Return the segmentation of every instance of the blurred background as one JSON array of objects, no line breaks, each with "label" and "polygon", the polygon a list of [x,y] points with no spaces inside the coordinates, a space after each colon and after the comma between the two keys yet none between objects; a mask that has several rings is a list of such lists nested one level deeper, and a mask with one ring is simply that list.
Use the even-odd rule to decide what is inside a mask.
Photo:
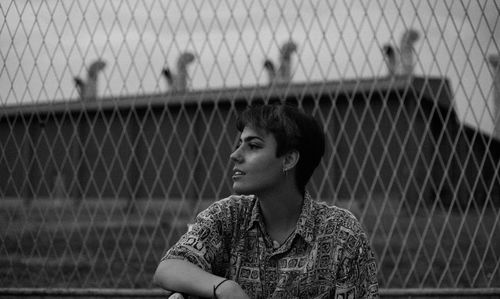
[{"label": "blurred background", "polygon": [[483,296],[500,295],[500,2],[492,0],[448,1],[345,0],[329,1],[184,1],[0,0],[0,294],[80,294],[91,291],[100,296],[127,294],[161,296],[152,289],[152,275],[165,250],[180,237],[197,213],[214,201],[231,195],[229,155],[238,135],[233,120],[248,104],[282,102],[295,105],[318,118],[327,133],[327,152],[307,189],[317,199],[351,209],[366,228],[378,260],[380,288],[385,296],[433,294]]}]

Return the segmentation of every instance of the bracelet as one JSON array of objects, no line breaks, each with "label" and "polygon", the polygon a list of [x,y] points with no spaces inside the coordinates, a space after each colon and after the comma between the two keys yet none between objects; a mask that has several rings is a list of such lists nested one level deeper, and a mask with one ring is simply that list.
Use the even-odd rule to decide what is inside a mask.
[{"label": "bracelet", "polygon": [[226,278],[220,282],[216,285],[213,286],[213,297],[211,298],[216,299],[217,299],[216,291],[218,287],[224,283],[225,282],[229,280],[231,280]]}]

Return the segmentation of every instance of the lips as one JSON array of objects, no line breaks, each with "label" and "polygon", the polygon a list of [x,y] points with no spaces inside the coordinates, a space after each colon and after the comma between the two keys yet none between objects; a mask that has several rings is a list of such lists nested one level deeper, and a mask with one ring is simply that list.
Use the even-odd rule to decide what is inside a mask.
[{"label": "lips", "polygon": [[233,177],[232,175],[233,179],[243,176],[246,173],[238,169],[233,169]]}]

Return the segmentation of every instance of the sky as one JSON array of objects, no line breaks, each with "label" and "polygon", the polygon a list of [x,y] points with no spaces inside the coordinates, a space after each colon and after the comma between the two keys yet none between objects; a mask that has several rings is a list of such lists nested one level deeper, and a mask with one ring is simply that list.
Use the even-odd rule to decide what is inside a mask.
[{"label": "sky", "polygon": [[362,0],[312,1],[231,1],[213,0],[197,1],[125,0],[121,1],[69,0],[0,0],[0,106],[77,100],[77,92],[73,83],[73,76],[85,77],[86,65],[99,57],[108,63],[99,79],[99,95],[104,97],[115,96],[141,95],[164,92],[168,87],[160,74],[163,66],[173,67],[178,56],[182,51],[190,51],[196,54],[196,60],[189,68],[192,89],[197,90],[231,87],[265,85],[267,81],[262,65],[266,57],[277,60],[279,45],[292,38],[298,45],[298,52],[293,61],[293,82],[312,82],[384,76],[386,71],[380,48],[387,42],[397,44],[403,31],[411,27],[422,33],[416,45],[417,59],[415,74],[425,76],[447,76],[450,80],[455,98],[455,108],[459,117],[465,123],[489,133],[493,130],[494,116],[492,73],[486,59],[489,54],[500,53],[500,3],[494,0],[448,1],[437,0],[417,1],[366,1]]}]

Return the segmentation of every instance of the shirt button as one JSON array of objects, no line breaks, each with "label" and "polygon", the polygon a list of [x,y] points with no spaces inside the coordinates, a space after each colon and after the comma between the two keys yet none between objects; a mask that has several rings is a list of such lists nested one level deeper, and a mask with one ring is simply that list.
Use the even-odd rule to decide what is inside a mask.
[{"label": "shirt button", "polygon": [[273,240],[273,248],[276,249],[280,247],[280,245],[277,241]]}]

